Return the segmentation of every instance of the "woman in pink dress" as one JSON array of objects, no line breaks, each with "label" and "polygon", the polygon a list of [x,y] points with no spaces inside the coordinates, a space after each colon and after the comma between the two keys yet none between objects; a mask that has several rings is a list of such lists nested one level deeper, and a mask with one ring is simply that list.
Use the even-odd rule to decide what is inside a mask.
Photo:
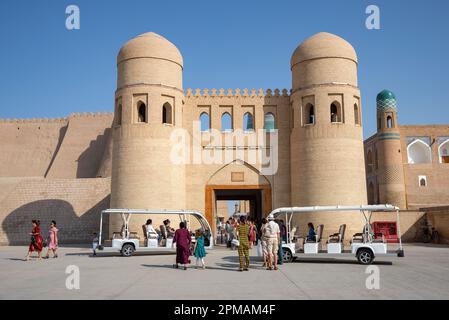
[{"label": "woman in pink dress", "polygon": [[187,270],[187,264],[189,264],[191,237],[190,232],[186,229],[186,225],[184,222],[180,222],[180,227],[175,233],[173,240],[173,244],[177,243],[176,244],[176,263],[173,267],[178,268],[179,264],[184,265],[182,269]]},{"label": "woman in pink dress", "polygon": [[38,253],[38,257],[39,261],[41,258],[41,254],[43,247],[43,241],[42,237],[40,233],[40,229],[39,224],[40,226],[40,220],[32,220],[33,228],[31,234],[30,232],[31,239],[31,243],[30,243],[27,255],[24,260],[29,260],[30,256],[32,252],[37,251]]},{"label": "woman in pink dress", "polygon": [[48,260],[50,251],[54,252],[53,253],[53,258],[57,258],[58,257],[57,253],[58,245],[58,230],[56,227],[56,222],[52,219],[51,223],[48,236],[47,239],[48,248],[47,252],[46,257]]}]

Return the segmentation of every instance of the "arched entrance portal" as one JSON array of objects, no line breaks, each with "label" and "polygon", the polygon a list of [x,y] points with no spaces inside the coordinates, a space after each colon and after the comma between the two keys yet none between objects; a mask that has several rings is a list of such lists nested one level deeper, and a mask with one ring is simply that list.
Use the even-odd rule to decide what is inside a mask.
[{"label": "arched entrance portal", "polygon": [[[205,187],[205,212],[206,218],[217,235],[217,202],[222,201],[244,201],[249,202],[249,212],[247,212],[256,222],[259,225],[262,218],[268,215],[272,210],[272,193],[270,181],[256,169],[250,165],[242,161],[236,160],[221,168],[212,175]],[[228,220],[226,216],[224,220]]]}]

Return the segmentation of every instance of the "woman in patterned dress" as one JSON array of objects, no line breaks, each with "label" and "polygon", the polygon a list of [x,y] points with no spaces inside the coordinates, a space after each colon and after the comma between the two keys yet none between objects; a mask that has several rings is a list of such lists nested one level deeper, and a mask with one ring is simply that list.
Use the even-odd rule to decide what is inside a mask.
[{"label": "woman in patterned dress", "polygon": [[239,223],[236,229],[239,242],[238,252],[239,256],[239,271],[249,271],[250,258],[249,257],[249,227],[246,223],[246,216],[240,216]]}]

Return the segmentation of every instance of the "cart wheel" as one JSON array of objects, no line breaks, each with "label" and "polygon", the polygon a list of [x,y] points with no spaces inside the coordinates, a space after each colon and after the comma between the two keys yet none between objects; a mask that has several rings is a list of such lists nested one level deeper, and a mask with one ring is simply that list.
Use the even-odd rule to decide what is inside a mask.
[{"label": "cart wheel", "polygon": [[128,243],[128,244],[123,245],[121,252],[122,256],[128,257],[132,255],[134,251],[134,246]]},{"label": "cart wheel", "polygon": [[283,261],[289,263],[293,261],[293,256],[290,250],[285,248],[282,248],[283,252]]},{"label": "cart wheel", "polygon": [[357,258],[359,262],[360,263],[364,265],[368,265],[372,263],[374,259],[374,255],[372,251],[368,249],[364,248],[361,248],[357,253]]}]

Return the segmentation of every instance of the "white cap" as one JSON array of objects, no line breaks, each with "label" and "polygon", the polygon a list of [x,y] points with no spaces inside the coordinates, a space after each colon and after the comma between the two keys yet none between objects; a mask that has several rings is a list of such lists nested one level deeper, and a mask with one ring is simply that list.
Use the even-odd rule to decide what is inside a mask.
[{"label": "white cap", "polygon": [[269,214],[267,218],[269,220],[274,220],[274,215],[273,214]]}]

